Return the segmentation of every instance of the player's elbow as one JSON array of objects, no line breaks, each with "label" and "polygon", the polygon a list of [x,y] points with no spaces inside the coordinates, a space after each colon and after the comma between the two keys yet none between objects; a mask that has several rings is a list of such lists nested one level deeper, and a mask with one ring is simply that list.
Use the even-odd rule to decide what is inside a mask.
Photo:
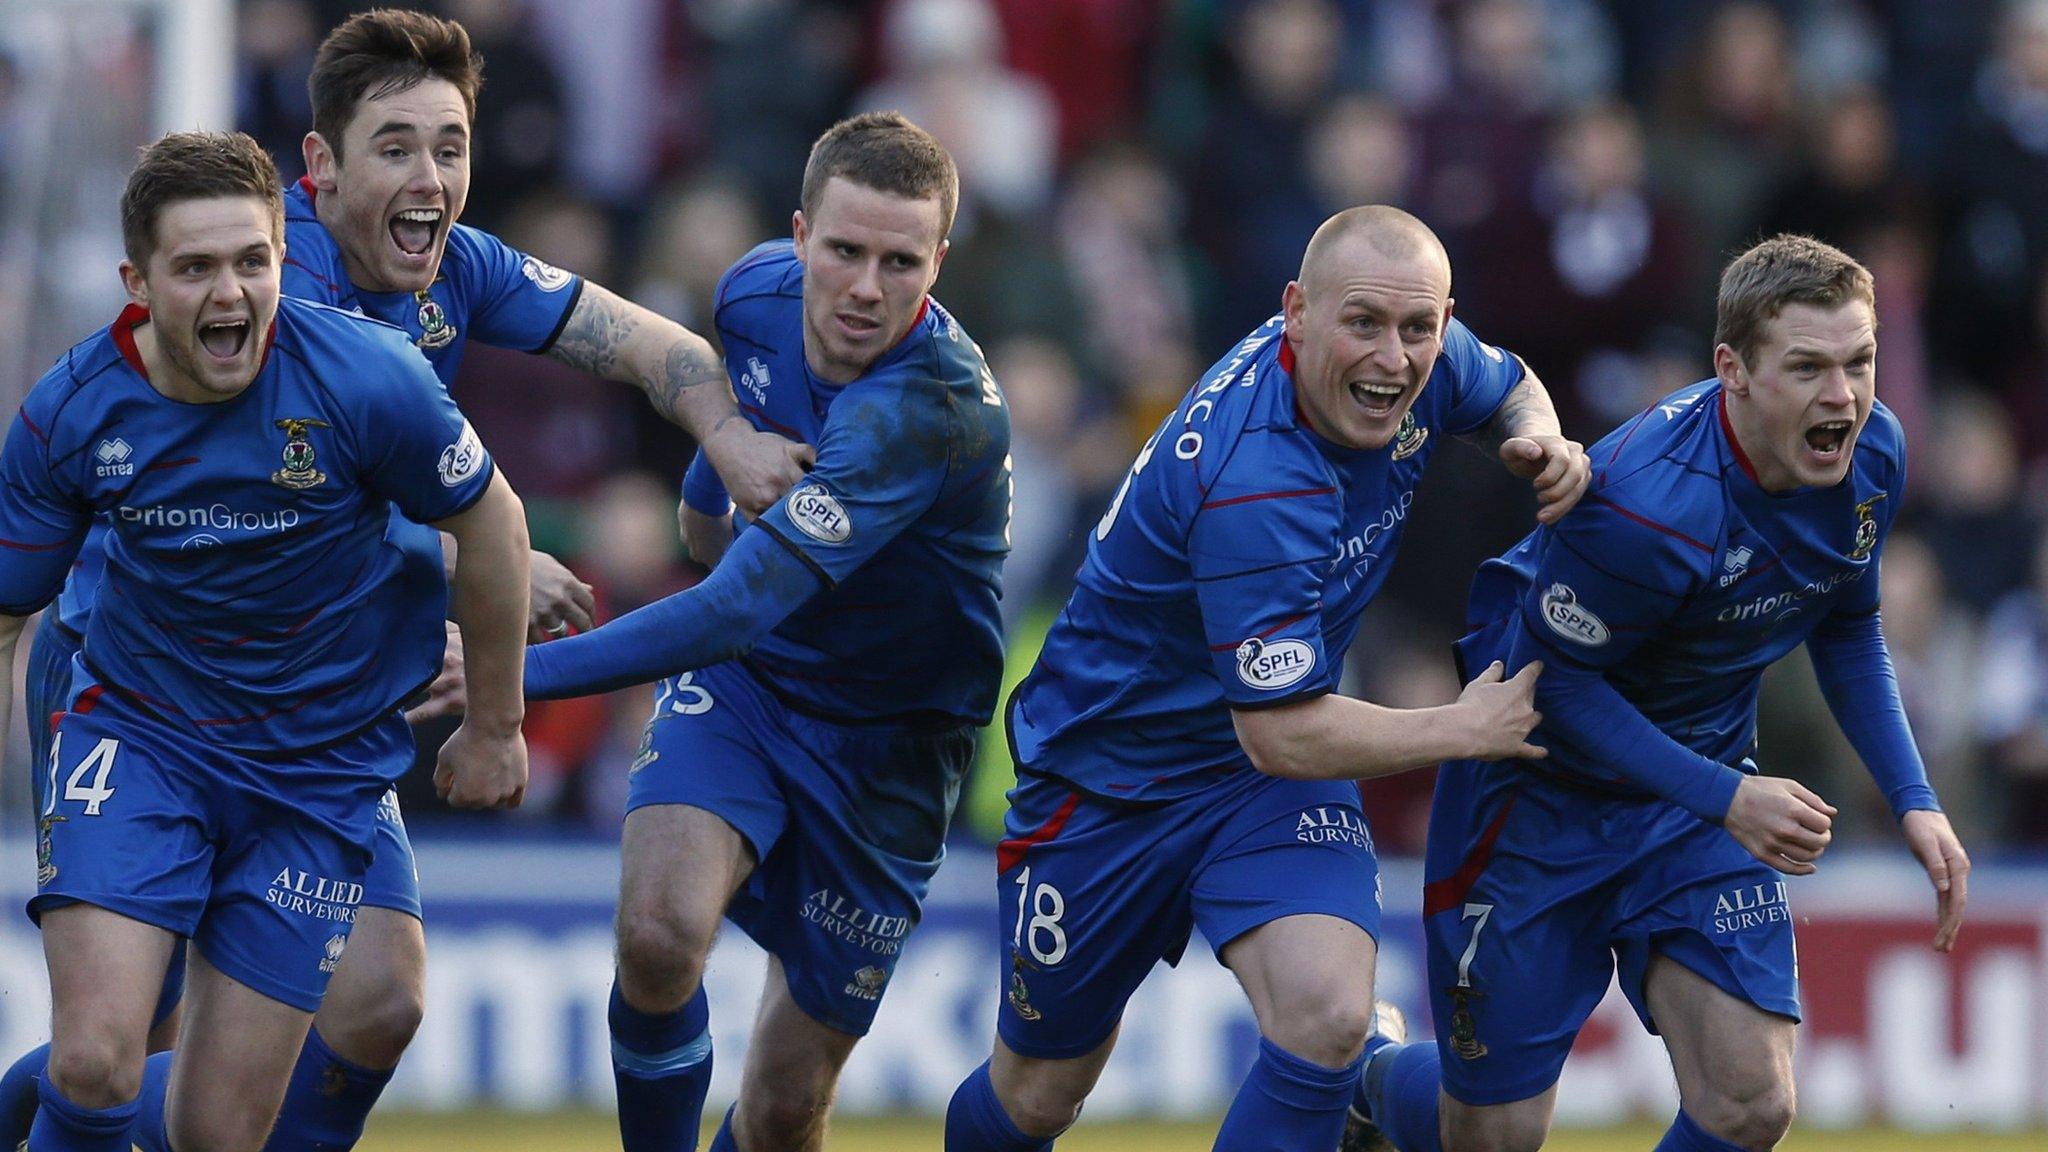
[{"label": "player's elbow", "polygon": [[1312,778],[1305,770],[1305,747],[1300,726],[1289,722],[1285,714],[1295,711],[1290,707],[1268,710],[1232,710],[1232,718],[1239,744],[1256,771],[1273,777],[1287,779]]}]

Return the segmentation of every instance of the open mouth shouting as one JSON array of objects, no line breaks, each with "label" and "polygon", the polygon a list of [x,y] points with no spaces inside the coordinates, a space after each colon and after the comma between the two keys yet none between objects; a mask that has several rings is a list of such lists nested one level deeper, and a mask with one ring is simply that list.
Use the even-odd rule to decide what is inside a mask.
[{"label": "open mouth shouting", "polygon": [[1815,463],[1823,467],[1831,467],[1843,459],[1849,446],[1853,424],[1850,419],[1842,418],[1817,423],[1808,427],[1804,434],[1804,442]]},{"label": "open mouth shouting", "polygon": [[1388,418],[1398,409],[1407,390],[1403,384],[1353,381],[1348,384],[1349,395],[1368,417],[1377,420]]},{"label": "open mouth shouting", "polygon": [[432,251],[445,218],[445,212],[439,208],[413,208],[400,211],[391,218],[388,224],[388,230],[394,244],[410,263],[424,263]]},{"label": "open mouth shouting", "polygon": [[880,330],[882,326],[880,318],[867,316],[859,313],[837,312],[835,317],[846,337],[856,342],[866,340]]},{"label": "open mouth shouting", "polygon": [[252,329],[252,321],[246,316],[209,320],[201,323],[197,332],[199,344],[210,358],[224,364],[238,359],[248,347]]}]

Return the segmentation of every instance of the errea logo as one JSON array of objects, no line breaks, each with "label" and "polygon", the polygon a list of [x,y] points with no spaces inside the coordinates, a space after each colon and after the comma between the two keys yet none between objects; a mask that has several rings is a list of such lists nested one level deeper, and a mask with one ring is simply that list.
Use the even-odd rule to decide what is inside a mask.
[{"label": "errea logo", "polygon": [[98,477],[124,476],[133,475],[134,465],[129,462],[134,449],[122,438],[116,437],[111,439],[103,439],[95,449],[94,456],[98,462],[95,469]]},{"label": "errea logo", "polygon": [[1725,588],[1738,580],[1746,573],[1748,564],[1755,554],[1748,546],[1737,546],[1730,549],[1723,558],[1723,572],[1719,579],[1719,586]]},{"label": "errea logo", "polygon": [[823,485],[813,483],[800,486],[787,497],[787,510],[792,524],[806,535],[824,544],[843,544],[850,538],[852,530],[850,518],[843,507]]},{"label": "errea logo", "polygon": [[1301,639],[1283,639],[1270,644],[1254,636],[1242,642],[1235,651],[1238,676],[1242,682],[1255,689],[1272,690],[1288,687],[1304,679],[1315,668],[1316,656],[1313,647]]},{"label": "errea logo", "polygon": [[1575,643],[1590,647],[1604,646],[1610,639],[1610,631],[1601,619],[1578,602],[1574,590],[1562,583],[1553,583],[1540,600],[1542,617],[1553,632]]}]

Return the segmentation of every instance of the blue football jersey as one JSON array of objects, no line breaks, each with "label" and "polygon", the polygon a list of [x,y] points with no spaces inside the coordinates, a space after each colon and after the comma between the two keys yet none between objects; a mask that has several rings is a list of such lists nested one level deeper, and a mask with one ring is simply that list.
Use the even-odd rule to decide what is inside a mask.
[{"label": "blue football jersey", "polygon": [[1230,711],[1290,703],[1335,690],[1362,611],[1386,579],[1426,463],[1444,436],[1469,433],[1486,425],[1523,374],[1523,365],[1452,320],[1435,368],[1391,442],[1375,451],[1343,449],[1314,434],[1300,416],[1282,318],[1275,316],[1210,369],[1148,442],[1093,533],[1073,594],[1051,630],[1036,665],[1016,693],[1009,717],[1018,762],[1026,771],[1056,776],[1099,796],[1159,802],[1189,795],[1248,762],[1236,739]]},{"label": "blue football jersey", "polygon": [[[857,380],[842,386],[815,377],[804,358],[802,335],[802,267],[789,240],[761,244],[727,271],[717,287],[715,321],[740,409],[756,427],[816,446],[817,466],[791,493],[742,530],[765,529],[802,558],[828,589],[785,620],[742,659],[786,701],[831,717],[869,719],[922,713],[978,724],[992,716],[1001,673],[1000,566],[1009,549],[1009,411],[978,347],[938,303],[928,298],[906,336]],[[721,492],[701,452],[691,466],[693,487]]]},{"label": "blue football jersey", "polygon": [[[551,347],[581,296],[583,279],[514,249],[490,234],[457,223],[451,228],[438,277],[426,292],[361,292],[348,281],[339,243],[315,215],[316,190],[304,177],[285,193],[286,254],[282,270],[283,294],[368,315],[404,330],[445,385],[452,383],[469,338],[488,345],[541,353]],[[104,524],[94,524],[55,608],[60,621],[75,634],[84,635],[102,561]],[[394,523],[393,531],[416,556],[422,568],[441,565],[438,537]]]},{"label": "blue football jersey", "polygon": [[[1459,645],[1468,673],[1500,658],[1512,669],[1538,658],[1551,667],[1595,670],[1664,734],[1709,760],[1734,767],[1753,750],[1761,674],[1831,617],[1866,616],[1878,610],[1881,545],[1902,501],[1905,475],[1903,435],[1895,417],[1880,402],[1861,432],[1847,478],[1837,486],[1772,494],[1759,487],[1728,426],[1720,384],[1712,379],[1675,392],[1591,448],[1592,484],[1579,505],[1556,525],[1539,528],[1502,557],[1483,564],[1473,583],[1468,636]],[[1551,755],[1527,766],[1607,787],[1626,795],[1646,795],[1546,723],[1534,737]]]},{"label": "blue football jersey", "polygon": [[414,594],[385,532],[393,505],[415,521],[438,521],[467,509],[486,491],[494,465],[446,391],[396,328],[340,311],[287,298],[281,302],[261,373],[245,392],[216,404],[188,404],[162,397],[148,383],[132,332],[148,315],[137,307],[69,352],[27,396],[0,453],[0,610],[25,615],[54,598],[95,515],[108,520],[105,572],[88,625],[83,658],[89,678],[208,742],[258,754],[304,750],[340,739],[378,719],[436,674],[444,635],[433,604]]}]

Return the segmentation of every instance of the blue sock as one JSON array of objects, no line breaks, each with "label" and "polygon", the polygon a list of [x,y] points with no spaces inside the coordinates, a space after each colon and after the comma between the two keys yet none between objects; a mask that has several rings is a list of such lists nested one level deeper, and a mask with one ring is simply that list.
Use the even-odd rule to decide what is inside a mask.
[{"label": "blue sock", "polygon": [[701,985],[691,999],[674,1013],[646,1014],[626,1003],[615,977],[608,1012],[620,1134],[624,1152],[695,1152],[713,1065],[712,1042],[708,1027],[708,1000]]},{"label": "blue sock", "polygon": [[951,1099],[945,1118],[944,1152],[1050,1152],[1054,1139],[1029,1136],[1019,1130],[1002,1105],[990,1081],[990,1063],[985,1061],[959,1085]]},{"label": "blue sock", "polygon": [[396,1069],[375,1070],[350,1062],[333,1051],[314,1028],[309,1030],[288,1085],[276,1123],[265,1145],[265,1152],[346,1152],[360,1140],[368,1115]]},{"label": "blue sock", "polygon": [[733,1118],[737,1107],[736,1102],[728,1110],[716,1134],[708,1152],[738,1152],[738,1147],[732,1131]]},{"label": "blue sock", "polygon": [[1364,1106],[1363,1111],[1400,1152],[1443,1152],[1439,1126],[1441,1071],[1440,1054],[1437,1044],[1426,1041],[1397,1046],[1377,1052],[1368,1064],[1359,1084],[1359,1097]]},{"label": "blue sock", "polygon": [[46,1070],[49,1056],[49,1044],[44,1044],[22,1056],[0,1076],[0,1149],[13,1149],[26,1139],[37,1112],[39,1084]]},{"label": "blue sock", "polygon": [[1742,1147],[1720,1139],[1702,1130],[1689,1115],[1681,1110],[1668,1130],[1653,1152],[1747,1152]]},{"label": "blue sock", "polygon": [[1225,1117],[1214,1144],[1215,1152],[1289,1152],[1293,1150],[1335,1148],[1342,1137],[1346,1110],[1359,1077],[1363,1057],[1340,1068],[1328,1068],[1298,1058],[1261,1037],[1258,1056]]},{"label": "blue sock", "polygon": [[49,1076],[39,1079],[39,1110],[28,1137],[29,1152],[129,1152],[129,1132],[137,1116],[139,1100],[132,1100],[109,1109],[97,1110],[81,1108],[64,1097]]},{"label": "blue sock", "polygon": [[172,1059],[172,1052],[162,1052],[147,1057],[141,1091],[138,1096],[138,1111],[128,1138],[140,1152],[171,1152],[165,1117],[167,1091]]}]

